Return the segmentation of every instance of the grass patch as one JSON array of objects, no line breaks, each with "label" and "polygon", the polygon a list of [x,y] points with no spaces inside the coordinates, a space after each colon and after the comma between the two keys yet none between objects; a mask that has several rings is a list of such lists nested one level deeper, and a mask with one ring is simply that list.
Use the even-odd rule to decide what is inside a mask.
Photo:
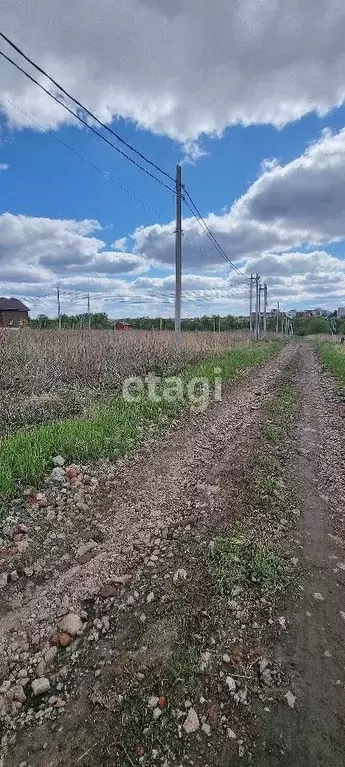
[{"label": "grass patch", "polygon": [[268,441],[274,444],[278,444],[283,438],[289,423],[297,409],[298,399],[298,394],[295,388],[291,387],[284,387],[279,393],[266,407],[267,420],[264,427],[264,434]]},{"label": "grass patch", "polygon": [[277,506],[279,507],[283,501],[285,496],[284,484],[280,475],[280,468],[279,463],[275,457],[268,454],[259,458],[257,462],[258,470],[255,487],[255,502],[259,507],[270,508]]},{"label": "grass patch", "polygon": [[232,535],[217,537],[210,547],[210,567],[211,575],[218,591],[223,595],[231,593],[234,588],[256,586],[262,593],[273,593],[280,592],[286,589],[290,581],[288,563],[283,554],[277,549],[251,539],[245,534],[237,530]]},{"label": "grass patch", "polygon": [[322,363],[331,369],[331,370],[342,383],[345,384],[345,351],[344,346],[339,346],[335,344],[325,343],[321,343],[317,346]]},{"label": "grass patch", "polygon": [[184,644],[182,644],[176,648],[167,670],[168,675],[174,685],[180,683],[186,685],[192,684],[200,671],[200,654],[195,647]]},{"label": "grass patch", "polygon": [[[181,410],[190,404],[185,397],[180,401],[170,402],[165,398],[155,402],[144,393],[134,402],[128,402],[120,395],[112,398],[109,402],[98,407],[88,417],[72,418],[62,421],[32,428],[27,432],[18,433],[0,439],[0,504],[19,493],[23,484],[34,484],[41,479],[51,466],[51,460],[54,455],[61,454],[69,461],[90,461],[105,457],[114,460],[134,449],[142,439],[148,426],[160,428],[175,417]],[[280,342],[272,342],[230,349],[228,353],[208,359],[201,363],[189,365],[180,375],[184,388],[194,378],[208,379],[211,403],[215,384],[215,379],[219,374],[216,369],[221,368],[223,381],[234,379],[250,366],[258,364],[281,348]]]}]

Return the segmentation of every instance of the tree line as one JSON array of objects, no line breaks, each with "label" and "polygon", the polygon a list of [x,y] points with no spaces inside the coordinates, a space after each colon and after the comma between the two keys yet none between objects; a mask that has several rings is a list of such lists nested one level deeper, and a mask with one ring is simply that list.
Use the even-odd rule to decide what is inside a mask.
[{"label": "tree line", "polygon": [[[181,326],[183,331],[219,331],[249,330],[249,317],[236,317],[232,315],[221,316],[217,315],[203,315],[202,317],[188,318],[182,319]],[[307,335],[336,333],[345,335],[345,320],[332,315],[327,319],[322,317],[303,318],[300,313],[292,322],[295,335],[303,336]],[[61,328],[65,330],[88,328],[90,322],[91,329],[113,329],[115,321],[110,319],[105,312],[87,314],[87,313],[72,315],[62,314],[60,318]],[[136,318],[123,318],[119,321],[128,322],[134,330],[174,330],[174,318],[162,318],[138,317]],[[37,318],[29,321],[30,327],[38,329],[57,330],[59,326],[59,320],[40,313]],[[276,317],[267,317],[267,332],[276,332]],[[281,323],[282,319],[280,316],[279,330],[281,330]]]},{"label": "tree line", "polygon": [[[249,329],[249,317],[235,317],[231,315],[221,316],[209,316],[205,315],[201,317],[182,319],[181,324],[182,330],[189,331],[211,331],[215,329],[223,331]],[[90,321],[90,327],[94,329],[113,329],[115,321],[109,319],[106,313],[83,314],[73,315],[62,314],[60,318],[61,329],[68,330],[84,328],[88,328]],[[122,318],[118,321],[129,323],[133,329],[150,330],[174,330],[174,318],[161,318],[139,317],[137,318]],[[58,330],[59,326],[59,322],[58,318],[51,318],[41,313],[36,319],[30,319],[30,327],[38,329]]]}]

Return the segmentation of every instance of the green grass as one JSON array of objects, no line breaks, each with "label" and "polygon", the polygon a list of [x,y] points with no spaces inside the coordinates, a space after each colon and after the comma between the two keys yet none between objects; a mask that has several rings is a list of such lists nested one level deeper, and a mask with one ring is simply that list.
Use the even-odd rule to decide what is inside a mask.
[{"label": "green grass", "polygon": [[217,589],[222,594],[230,594],[234,588],[256,586],[262,593],[275,593],[285,590],[290,581],[288,563],[281,551],[260,542],[253,541],[246,533],[235,530],[232,535],[216,537],[210,548],[210,572]]},{"label": "green grass", "polygon": [[[96,460],[104,456],[114,460],[132,451],[142,439],[148,426],[161,428],[174,418],[189,403],[185,401],[170,403],[165,400],[153,402],[144,394],[134,403],[127,402],[122,396],[113,397],[109,402],[98,407],[87,417],[71,418],[51,424],[34,427],[27,431],[14,434],[0,439],[0,503],[3,503],[20,492],[23,485],[36,484],[51,467],[51,458],[57,454],[62,454],[66,460],[80,462]],[[214,367],[221,368],[223,382],[237,377],[247,368],[261,362],[270,355],[278,351],[282,347],[279,341],[231,349],[227,354],[208,359],[200,363],[188,366],[180,375],[185,386],[195,377],[208,378],[212,398],[215,376]]]},{"label": "green grass", "polygon": [[344,347],[329,343],[320,343],[318,346],[319,353],[322,363],[331,369],[331,370],[342,383],[345,384],[345,354],[343,350]]},{"label": "green grass", "polygon": [[193,683],[200,670],[200,654],[195,647],[187,645],[183,643],[175,649],[167,670],[168,676],[173,684],[181,683],[184,684],[189,684]]},{"label": "green grass", "polygon": [[264,433],[267,439],[274,444],[278,444],[283,438],[287,429],[288,425],[297,409],[298,399],[298,394],[295,388],[290,386],[283,388],[273,400],[269,402],[266,408],[267,420],[264,427]]}]

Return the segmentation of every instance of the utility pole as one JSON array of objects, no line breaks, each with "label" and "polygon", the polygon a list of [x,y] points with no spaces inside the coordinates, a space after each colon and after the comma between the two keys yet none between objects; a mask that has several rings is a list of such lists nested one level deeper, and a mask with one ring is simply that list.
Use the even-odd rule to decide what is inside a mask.
[{"label": "utility pole", "polygon": [[256,273],[255,278],[255,289],[256,287],[255,294],[255,338],[258,339],[259,337],[259,283],[260,277],[258,273]]},{"label": "utility pole", "polygon": [[267,328],[267,285],[268,284],[264,283],[264,303],[263,322],[263,326],[264,338],[266,338]]},{"label": "utility pole", "polygon": [[249,309],[249,331],[250,337],[251,339],[253,335],[252,316],[252,312],[253,292],[253,276],[251,273],[250,278],[250,288]]},{"label": "utility pole", "polygon": [[58,329],[61,330],[61,314],[60,295],[60,291],[58,286],[57,289],[57,305],[58,323]]},{"label": "utility pole", "polygon": [[181,170],[181,165],[177,164],[176,169],[176,222],[175,245],[175,350],[178,355],[181,351],[181,298],[182,276],[182,193]]},{"label": "utility pole", "polygon": [[162,331],[163,327],[163,322],[162,318],[160,318],[159,325],[160,331]]},{"label": "utility pole", "polygon": [[87,304],[88,322],[88,327],[90,330],[91,326],[91,321],[90,304],[90,295],[88,292],[87,297]]},{"label": "utility pole", "polygon": [[277,310],[276,327],[276,332],[278,335],[279,331],[279,311],[280,305],[278,300],[277,306]]},{"label": "utility pole", "polygon": [[218,331],[220,334],[221,330],[221,318],[219,314],[218,321]]},{"label": "utility pole", "polygon": [[261,322],[262,316],[261,318],[262,311],[262,307],[261,296],[263,292],[264,289],[262,285],[260,285],[259,288],[259,336],[261,336]]}]

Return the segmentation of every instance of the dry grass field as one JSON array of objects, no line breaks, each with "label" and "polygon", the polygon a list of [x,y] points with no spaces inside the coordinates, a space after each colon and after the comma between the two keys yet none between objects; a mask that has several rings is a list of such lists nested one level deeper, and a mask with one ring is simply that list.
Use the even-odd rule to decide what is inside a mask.
[{"label": "dry grass field", "polygon": [[167,331],[147,331],[114,332],[98,330],[84,331],[40,331],[32,330],[17,332],[2,330],[0,334],[0,390],[14,394],[40,394],[56,390],[88,388],[106,391],[113,391],[119,388],[124,378],[134,374],[141,374],[149,370],[166,371],[207,356],[230,347],[248,344],[249,338],[246,332],[226,332],[219,334],[208,332],[183,332],[183,345],[181,358],[177,361],[174,346],[174,333]]},{"label": "dry grass field", "polygon": [[92,404],[105,396],[119,391],[123,382],[127,377],[153,371],[159,374],[171,373],[181,369],[190,362],[195,362],[225,351],[231,347],[247,345],[249,341],[248,334],[243,332],[226,332],[219,334],[204,332],[183,332],[183,347],[181,356],[177,359],[174,347],[174,333],[167,331],[150,331],[112,332],[99,330],[83,331],[45,331],[31,330],[19,332],[0,330],[0,435],[11,429],[35,423],[43,423],[70,415],[84,414]]}]

